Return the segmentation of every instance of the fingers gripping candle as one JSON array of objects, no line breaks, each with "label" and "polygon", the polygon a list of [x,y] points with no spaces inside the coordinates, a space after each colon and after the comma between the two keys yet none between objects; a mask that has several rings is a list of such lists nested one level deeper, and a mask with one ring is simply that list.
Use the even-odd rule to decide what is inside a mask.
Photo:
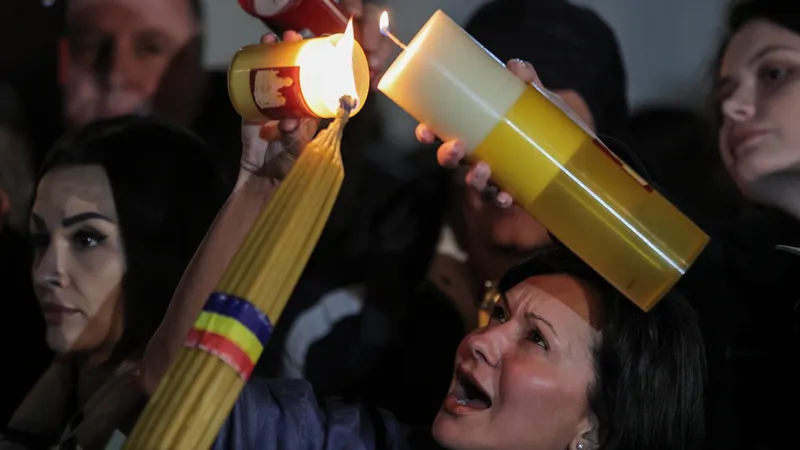
[{"label": "fingers gripping candle", "polygon": [[552,94],[520,81],[491,54],[441,11],[437,11],[386,72],[378,88],[419,122],[428,125],[442,140],[458,139],[466,145],[469,161],[485,161],[491,166],[493,181],[514,196],[515,200],[559,239],[643,310],[650,310],[689,268],[709,240],[707,235],[612,153],[593,133],[573,118],[574,114],[554,103]]},{"label": "fingers gripping candle", "polygon": [[[369,92],[369,68],[366,56],[362,48],[354,39],[353,24],[351,20],[343,34],[291,42],[245,46],[237,52],[231,63],[228,75],[229,96],[235,109],[246,120],[256,122],[294,117],[336,118],[341,92],[334,88],[340,85],[334,79],[352,79],[355,83],[353,91],[357,93],[360,100],[350,116],[359,112]],[[348,67],[342,67],[333,62],[342,60],[344,56],[353,63]]]}]

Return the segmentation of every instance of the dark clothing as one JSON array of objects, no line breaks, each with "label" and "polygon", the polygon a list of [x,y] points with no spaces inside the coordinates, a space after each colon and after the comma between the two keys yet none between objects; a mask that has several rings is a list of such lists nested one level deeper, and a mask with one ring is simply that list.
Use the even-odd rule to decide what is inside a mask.
[{"label": "dark clothing", "polygon": [[[387,321],[373,309],[367,309],[361,316],[343,320],[337,325],[329,336],[312,346],[307,357],[307,377],[322,399],[335,394],[349,400],[357,400],[392,412],[401,422],[416,426],[429,426],[439,410],[452,380],[456,350],[466,331],[462,319],[451,300],[446,298],[431,282],[426,281],[416,293],[406,299],[409,315],[403,320],[392,320],[394,332],[391,339],[383,345],[372,345],[362,337],[369,334],[367,327],[379,327]],[[362,354],[350,350],[357,342]],[[335,364],[338,358],[348,358],[341,364]]]},{"label": "dark clothing", "polygon": [[800,245],[800,222],[773,209],[753,207],[732,223],[712,233],[712,239],[706,250],[680,282],[678,288],[689,298],[702,319],[709,349],[708,424],[708,448],[751,449],[782,449],[796,446],[794,427],[800,417],[795,406],[800,401],[800,387],[793,367],[800,356],[800,321],[798,317],[798,301],[800,297],[800,258],[774,249],[779,244],[794,246]]},{"label": "dark clothing", "polygon": [[6,322],[5,326],[0,327],[0,342],[6,343],[3,359],[8,365],[4,375],[4,381],[0,390],[0,429],[4,428],[14,411],[51,361],[52,355],[45,342],[45,325],[34,294],[31,279],[30,248],[25,238],[9,229],[0,230],[0,302],[3,308],[2,316]]},{"label": "dark clothing", "polygon": [[245,449],[293,450],[297,449],[322,450],[440,450],[426,429],[412,429],[399,424],[390,414],[361,405],[332,402],[319,405],[308,382],[300,380],[269,380],[254,378],[249,381],[236,403],[231,414],[222,428],[212,448],[216,450]]}]

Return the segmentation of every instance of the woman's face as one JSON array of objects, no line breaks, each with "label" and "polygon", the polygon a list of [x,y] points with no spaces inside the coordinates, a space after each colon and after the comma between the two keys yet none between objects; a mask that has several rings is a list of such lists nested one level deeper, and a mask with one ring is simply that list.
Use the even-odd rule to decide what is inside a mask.
[{"label": "woman's face", "polygon": [[30,226],[35,256],[32,270],[36,294],[47,324],[47,342],[53,350],[60,353],[109,351],[122,335],[123,305],[121,295],[121,287],[126,265],[115,206],[110,185],[105,172],[99,165],[56,168],[47,173],[39,183],[31,217]]},{"label": "woman's face", "polygon": [[720,130],[720,150],[723,161],[731,176],[745,195],[756,197],[759,184],[800,168],[800,36],[786,29],[765,20],[753,20],[740,29],[731,39],[723,58],[716,89],[723,120]]},{"label": "woman's face", "polygon": [[448,394],[434,423],[434,435],[440,444],[451,449],[574,449],[580,443],[591,449],[590,442],[596,442],[597,427],[587,401],[588,392],[594,378],[592,349],[600,336],[601,317],[598,299],[588,291],[584,284],[566,275],[548,275],[531,278],[513,288],[496,306],[489,325],[466,336],[457,351],[454,377]]}]

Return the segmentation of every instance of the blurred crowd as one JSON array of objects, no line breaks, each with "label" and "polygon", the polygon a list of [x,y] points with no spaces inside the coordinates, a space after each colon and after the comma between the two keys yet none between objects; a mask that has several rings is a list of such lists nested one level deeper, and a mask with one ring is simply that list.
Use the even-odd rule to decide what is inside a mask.
[{"label": "blurred crowd", "polygon": [[[795,0],[738,0],[731,3],[717,57],[710,61],[709,97],[702,108],[655,104],[630,110],[622,55],[613,29],[593,10],[562,0],[490,0],[473,13],[463,28],[521,79],[555,93],[605,144],[712,238],[693,266],[650,312],[642,312],[492,182],[490,166],[464,164],[465,148],[457,141],[442,142],[421,124],[414,149],[399,149],[385,136],[375,90],[344,131],[342,155],[346,176],[329,221],[250,379],[213,448],[416,449],[706,449],[785,450],[795,448],[800,386],[792,368],[800,356],[800,27],[800,7]],[[201,58],[205,31],[203,2],[196,0],[2,0],[0,7],[0,294],[5,382],[0,385],[0,449],[105,448],[115,430],[127,435],[249,229],[320,124],[310,119],[245,124],[229,102],[226,72],[204,69]],[[392,42],[378,33],[360,33],[375,85],[390,61]],[[350,0],[339,5],[364,29],[376,29],[382,3]],[[279,36],[263,36],[263,45],[302,38],[290,30]]]}]

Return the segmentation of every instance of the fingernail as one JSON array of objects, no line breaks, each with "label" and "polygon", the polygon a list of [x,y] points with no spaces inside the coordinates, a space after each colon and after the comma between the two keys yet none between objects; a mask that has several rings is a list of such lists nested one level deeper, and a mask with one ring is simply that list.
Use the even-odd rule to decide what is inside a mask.
[{"label": "fingernail", "polygon": [[507,207],[511,205],[512,201],[512,200],[509,194],[505,192],[502,192],[497,195],[497,200],[498,204],[503,207]]},{"label": "fingernail", "polygon": [[475,175],[482,177],[486,177],[489,173],[489,166],[485,163],[481,162],[476,165],[475,170]]},{"label": "fingernail", "polygon": [[459,152],[457,149],[453,148],[451,148],[447,155],[449,159],[455,160],[456,159],[460,157]]}]

